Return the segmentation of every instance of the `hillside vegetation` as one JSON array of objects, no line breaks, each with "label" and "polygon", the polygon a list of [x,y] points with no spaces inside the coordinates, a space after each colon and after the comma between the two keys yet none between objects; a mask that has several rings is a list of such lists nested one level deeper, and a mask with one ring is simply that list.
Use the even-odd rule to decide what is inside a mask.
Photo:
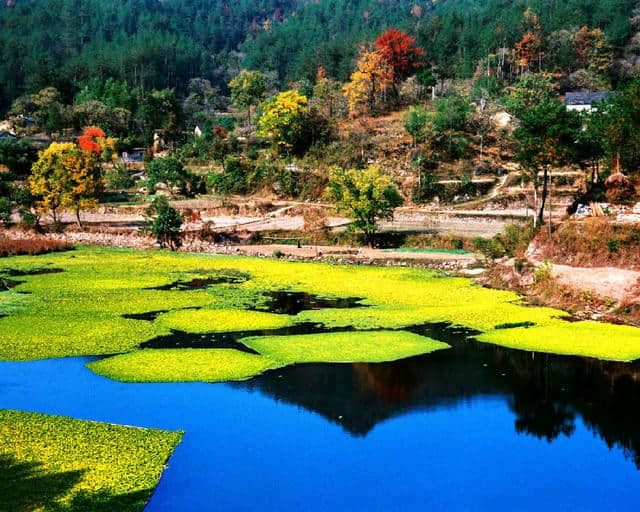
[{"label": "hillside vegetation", "polygon": [[312,2],[288,0],[241,0],[230,2],[214,0],[121,0],[110,2],[95,0],[3,0],[0,6],[0,109],[5,109],[21,94],[35,92],[47,86],[55,86],[68,101],[91,79],[114,78],[145,89],[172,87],[184,94],[191,78],[203,78],[224,89],[230,78],[242,67],[273,71],[280,84],[314,77],[318,67],[323,66],[334,79],[347,80],[359,43],[371,39],[386,28],[397,27],[415,34],[419,44],[426,48],[428,58],[445,77],[471,76],[478,61],[502,47],[511,47],[527,32],[521,18],[528,7],[539,14],[543,35],[588,26],[603,29],[615,49],[622,49],[632,34],[630,15],[636,0],[573,0],[562,2],[551,0],[512,1],[494,0],[448,0],[434,3],[409,0],[320,0]]}]

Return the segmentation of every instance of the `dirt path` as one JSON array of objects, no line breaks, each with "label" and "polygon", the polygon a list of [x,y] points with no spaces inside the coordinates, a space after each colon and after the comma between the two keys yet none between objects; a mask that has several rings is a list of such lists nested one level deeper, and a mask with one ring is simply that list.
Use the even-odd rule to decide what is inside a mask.
[{"label": "dirt path", "polygon": [[[414,207],[404,207],[397,210],[393,221],[381,223],[381,230],[385,232],[408,232],[449,234],[462,237],[491,237],[503,230],[506,224],[515,220],[524,220],[526,214],[525,210],[497,210],[493,211],[433,209]],[[299,203],[280,205],[268,213],[250,212],[237,214],[213,213],[203,210],[199,222],[187,221],[184,227],[190,231],[200,229],[206,222],[211,230],[222,232],[244,231],[249,232],[274,231],[301,231],[304,226],[304,218],[295,210]],[[80,215],[84,225],[135,231],[145,224],[145,217],[141,213],[124,207],[121,211],[106,211],[84,212]],[[327,217],[327,226],[333,229],[345,229],[350,223],[349,219],[336,215]],[[62,212],[61,219],[64,224],[72,225],[76,223],[75,215]],[[15,222],[19,221],[16,215]]]},{"label": "dirt path", "polygon": [[[598,267],[594,268],[576,267],[551,263],[551,274],[559,283],[575,289],[588,291],[596,295],[613,299],[619,302],[626,300],[631,300],[635,298],[640,284],[640,271],[631,270],[614,267]],[[529,259],[535,265],[539,266],[541,262]]]}]

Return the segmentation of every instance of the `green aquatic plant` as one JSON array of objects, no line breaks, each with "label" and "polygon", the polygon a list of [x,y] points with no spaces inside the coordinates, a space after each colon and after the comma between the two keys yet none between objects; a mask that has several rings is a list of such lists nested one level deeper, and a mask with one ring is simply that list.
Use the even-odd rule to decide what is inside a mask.
[{"label": "green aquatic plant", "polygon": [[579,322],[556,321],[548,324],[543,327],[518,328],[514,329],[493,331],[478,336],[478,340],[520,350],[527,350],[552,353],[564,355],[587,355],[594,358],[629,362],[640,358],[640,329],[634,327],[617,325],[589,321]]},{"label": "green aquatic plant", "polygon": [[188,310],[172,311],[158,316],[157,325],[165,328],[192,333],[204,333],[275,329],[285,327],[291,324],[291,319],[287,316],[255,311],[226,309],[203,309],[201,310]]},{"label": "green aquatic plant", "polygon": [[[509,347],[626,361],[640,358],[640,329],[593,322],[566,323],[567,313],[554,309],[523,306],[519,296],[513,292],[485,289],[464,278],[446,278],[436,271],[406,268],[347,266],[241,257],[80,247],[75,252],[6,258],[2,265],[17,270],[51,267],[64,269],[62,273],[20,276],[19,281],[25,281],[8,292],[0,292],[0,311],[7,316],[0,318],[0,360],[23,360],[80,355],[116,354],[134,350],[142,343],[155,337],[170,334],[171,329],[202,333],[273,329],[305,322],[320,323],[327,327],[348,327],[357,330],[388,329],[401,330],[409,326],[434,322],[445,322],[480,331],[480,340]],[[326,297],[360,297],[367,307],[305,310],[295,315],[280,315],[245,310],[264,308],[268,299],[264,292],[285,290]],[[249,275],[251,279],[238,282],[213,284],[207,289],[156,289],[178,281],[184,283],[222,272]],[[148,320],[133,319],[122,316],[153,311],[166,312]],[[528,329],[517,328],[499,329],[506,324],[536,324]],[[293,359],[283,356],[285,362]]]},{"label": "green aquatic plant", "polygon": [[283,365],[272,358],[231,349],[146,349],[132,352],[92,362],[87,367],[94,372],[118,381],[129,382],[220,382],[234,380],[242,380]]},{"label": "green aquatic plant", "polygon": [[182,433],[122,426],[78,420],[64,417],[7,410],[0,410],[0,509],[10,511],[45,511],[138,512],[144,508],[158,482],[167,461],[182,438]]},{"label": "green aquatic plant", "polygon": [[272,336],[244,338],[242,343],[262,354],[287,363],[338,362],[386,362],[450,348],[449,345],[413,333],[401,331],[376,331],[372,332],[344,332],[289,336]]}]

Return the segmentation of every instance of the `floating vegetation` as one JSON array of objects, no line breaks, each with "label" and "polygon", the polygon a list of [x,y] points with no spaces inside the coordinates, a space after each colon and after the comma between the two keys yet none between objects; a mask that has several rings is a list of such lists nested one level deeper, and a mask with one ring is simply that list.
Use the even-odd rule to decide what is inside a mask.
[{"label": "floating vegetation", "polygon": [[77,420],[65,417],[4,410],[0,410],[0,483],[1,509],[9,511],[43,510],[102,511],[137,512],[144,508],[159,480],[168,459],[183,437],[181,433],[121,426]]},{"label": "floating vegetation", "polygon": [[[524,307],[515,293],[485,289],[464,278],[443,278],[441,273],[422,269],[350,266],[282,261],[244,257],[138,251],[106,248],[80,248],[72,253],[57,253],[44,256],[7,258],[7,267],[25,272],[49,266],[65,270],[57,274],[25,276],[19,289],[32,295],[20,295],[11,291],[0,294],[0,312],[8,316],[0,320],[0,359],[21,360],[78,355],[101,355],[128,352],[152,340],[168,340],[179,331],[193,334],[242,333],[273,336],[276,329],[294,329],[296,325],[322,325],[324,331],[412,330],[412,326],[434,323],[446,323],[476,331],[480,340],[514,348],[628,361],[640,358],[640,329],[593,322],[566,323],[567,313],[550,308]],[[221,276],[241,276],[241,282],[212,285],[205,289],[152,289]],[[226,341],[238,342],[236,335]]]},{"label": "floating vegetation", "polygon": [[429,353],[448,348],[448,344],[405,331],[374,331],[372,332],[346,332],[288,336],[255,337],[243,339],[243,343],[261,354],[268,356],[285,363],[340,362],[386,362]]},{"label": "floating vegetation", "polygon": [[125,382],[217,382],[246,379],[269,370],[283,365],[271,357],[247,353],[232,349],[205,349],[201,350],[181,349],[161,349],[159,350],[141,350],[92,362],[87,366],[94,372],[112,379]]},{"label": "floating vegetation", "polygon": [[257,311],[204,309],[197,310],[185,310],[173,311],[159,315],[156,321],[157,325],[164,328],[192,333],[226,332],[242,330],[262,330],[275,329],[287,326],[293,322],[287,316]]}]

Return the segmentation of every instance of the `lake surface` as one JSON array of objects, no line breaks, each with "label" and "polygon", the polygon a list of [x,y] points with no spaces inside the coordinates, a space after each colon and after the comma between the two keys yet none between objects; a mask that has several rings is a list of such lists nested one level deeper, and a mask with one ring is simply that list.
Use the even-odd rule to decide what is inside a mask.
[{"label": "lake surface", "polygon": [[183,443],[178,447],[146,511],[295,511],[356,510],[404,511],[449,510],[637,510],[640,503],[640,366],[515,351],[469,341],[457,341],[452,349],[393,363],[379,364],[323,364],[299,365],[273,371],[246,382],[225,384],[123,384],[97,376],[83,367],[92,358],[73,358],[20,363],[0,362],[0,408],[66,415],[81,419],[186,431]]}]

